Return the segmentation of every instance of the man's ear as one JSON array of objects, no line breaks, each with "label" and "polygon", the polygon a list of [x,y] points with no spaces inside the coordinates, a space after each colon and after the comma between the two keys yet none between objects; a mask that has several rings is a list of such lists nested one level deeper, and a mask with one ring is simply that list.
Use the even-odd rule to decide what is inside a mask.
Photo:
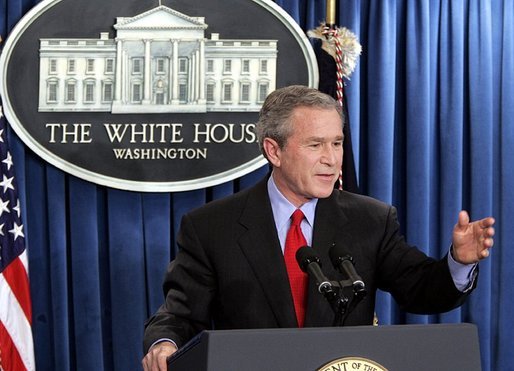
[{"label": "man's ear", "polygon": [[263,144],[263,148],[266,154],[266,156],[269,162],[275,167],[279,167],[280,165],[281,150],[277,142],[274,140],[270,138],[265,138]]}]

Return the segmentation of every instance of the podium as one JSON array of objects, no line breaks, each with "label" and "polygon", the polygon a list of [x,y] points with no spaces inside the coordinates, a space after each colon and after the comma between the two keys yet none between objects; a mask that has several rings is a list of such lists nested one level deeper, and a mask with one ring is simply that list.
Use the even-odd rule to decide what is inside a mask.
[{"label": "podium", "polygon": [[[229,371],[234,370],[257,371],[304,371],[375,371],[379,370],[398,371],[452,371],[456,370],[481,371],[477,326],[470,324],[433,324],[431,325],[407,325],[342,327],[320,328],[237,330],[204,331],[194,338],[168,360],[168,370],[173,371]],[[377,363],[376,367],[370,362]]]}]

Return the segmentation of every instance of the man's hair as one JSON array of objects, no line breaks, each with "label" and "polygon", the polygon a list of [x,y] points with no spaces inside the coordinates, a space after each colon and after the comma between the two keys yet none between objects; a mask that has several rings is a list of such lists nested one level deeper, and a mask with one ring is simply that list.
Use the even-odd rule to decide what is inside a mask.
[{"label": "man's hair", "polygon": [[341,117],[342,127],[344,124],[344,119],[342,110],[340,104],[330,96],[315,89],[300,85],[293,85],[278,89],[269,94],[264,103],[260,111],[259,120],[256,125],[256,133],[260,148],[264,156],[266,156],[263,146],[264,138],[270,138],[276,141],[280,148],[284,148],[293,129],[291,119],[294,110],[299,107],[309,107],[328,110],[335,109]]}]

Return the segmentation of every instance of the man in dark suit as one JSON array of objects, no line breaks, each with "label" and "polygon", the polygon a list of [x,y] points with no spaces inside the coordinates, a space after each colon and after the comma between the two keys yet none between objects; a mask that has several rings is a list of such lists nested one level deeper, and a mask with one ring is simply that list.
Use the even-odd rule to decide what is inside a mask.
[{"label": "man in dark suit", "polygon": [[256,129],[262,152],[272,166],[271,175],[253,187],[221,200],[212,202],[183,216],[178,239],[179,251],[175,260],[171,263],[164,282],[165,302],[154,316],[147,321],[144,340],[145,356],[143,363],[145,370],[165,370],[167,357],[204,329],[223,329],[332,326],[334,313],[326,300],[317,292],[313,282],[308,283],[305,298],[293,298],[293,278],[289,278],[286,266],[291,214],[298,209],[302,210],[301,232],[303,241],[315,250],[321,261],[324,273],[330,280],[339,281],[344,278],[330,263],[327,252],[334,246],[341,246],[355,259],[355,266],[366,286],[369,295],[347,316],[346,325],[372,325],[376,289],[388,290],[404,310],[415,313],[432,313],[448,311],[460,305],[476,284],[477,262],[487,256],[493,244],[494,219],[489,217],[470,223],[467,212],[461,212],[453,232],[453,242],[448,255],[440,260],[433,259],[407,244],[400,233],[395,208],[368,197],[332,189],[342,164],[343,120],[338,102],[314,89],[301,86],[292,86],[276,90],[265,100]]}]

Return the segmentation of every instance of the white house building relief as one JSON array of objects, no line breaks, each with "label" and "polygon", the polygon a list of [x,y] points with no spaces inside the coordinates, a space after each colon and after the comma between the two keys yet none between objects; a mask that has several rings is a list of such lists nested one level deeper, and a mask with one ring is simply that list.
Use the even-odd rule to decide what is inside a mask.
[{"label": "white house building relief", "polygon": [[277,40],[250,40],[220,39],[218,34],[212,32],[210,40],[205,38],[206,24],[203,17],[190,17],[162,5],[134,17],[118,17],[114,26],[116,38],[111,40],[107,32],[101,33],[99,39],[40,39],[39,111],[91,111],[121,113],[201,112],[214,111],[258,111],[267,95],[276,88]]}]

